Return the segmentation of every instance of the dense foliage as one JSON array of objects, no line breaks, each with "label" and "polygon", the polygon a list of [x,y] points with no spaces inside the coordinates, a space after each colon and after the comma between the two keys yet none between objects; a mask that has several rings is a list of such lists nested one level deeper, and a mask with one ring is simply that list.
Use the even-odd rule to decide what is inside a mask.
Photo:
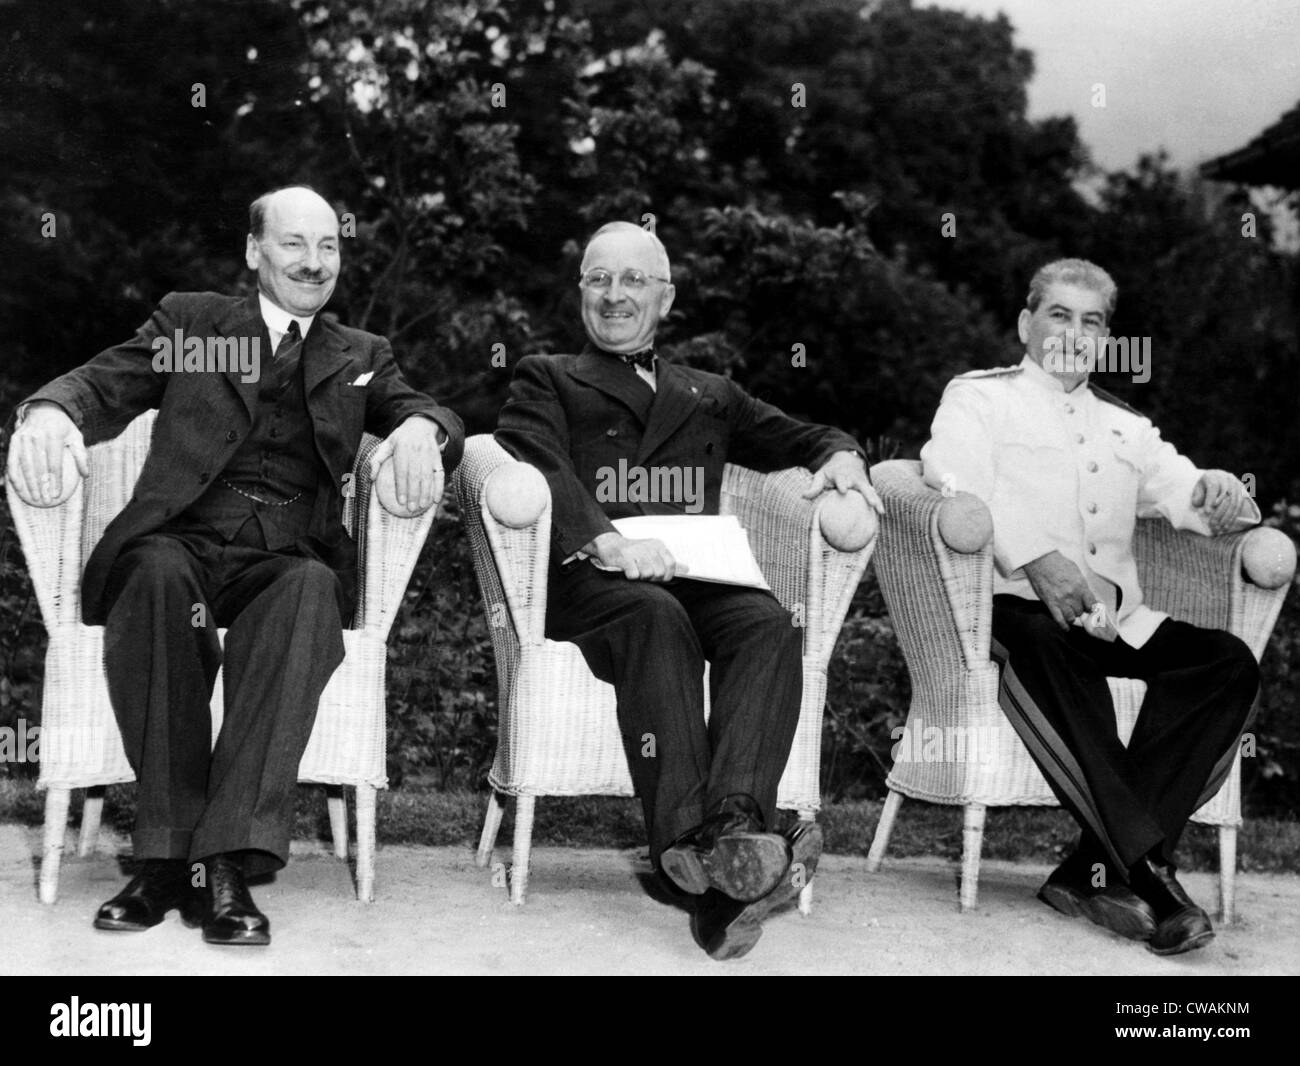
[{"label": "dense foliage", "polygon": [[[791,412],[846,427],[880,454],[916,455],[944,383],[957,371],[1014,359],[1013,325],[1031,269],[1055,254],[1085,254],[1109,267],[1122,288],[1115,332],[1151,338],[1151,381],[1108,380],[1198,463],[1253,474],[1260,505],[1295,536],[1300,492],[1296,257],[1273,248],[1267,215],[1246,227],[1244,194],[1201,184],[1154,152],[1131,171],[1103,174],[1091,165],[1071,118],[1029,119],[1025,99],[1034,57],[1014,45],[1012,24],[894,0],[666,0],[647,6],[607,0],[209,0],[70,0],[56,7],[27,0],[0,7],[0,226],[10,253],[0,260],[0,408],[134,329],[167,290],[248,286],[242,255],[248,200],[270,185],[307,180],[346,210],[345,272],[333,308],[344,321],[389,335],[410,378],[465,414],[471,432],[491,429],[515,360],[528,352],[569,350],[580,342],[575,281],[581,238],[614,216],[654,226],[672,253],[678,298],[662,339],[666,354],[725,372]],[[443,784],[481,783],[493,746],[496,673],[455,510],[437,527],[393,635],[390,752],[395,774],[435,775]],[[835,795],[878,794],[892,727],[906,710],[907,679],[887,617],[868,577],[842,635],[828,702],[825,781]],[[1247,796],[1256,809],[1300,809],[1294,670],[1300,670],[1300,606],[1288,604],[1265,665],[1269,680],[1257,762],[1247,766]],[[44,636],[8,520],[0,528],[0,725],[35,714]]]}]

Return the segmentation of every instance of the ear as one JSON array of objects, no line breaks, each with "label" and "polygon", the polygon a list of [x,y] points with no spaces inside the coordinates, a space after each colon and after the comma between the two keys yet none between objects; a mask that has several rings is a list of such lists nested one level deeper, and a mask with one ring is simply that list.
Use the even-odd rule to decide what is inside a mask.
[{"label": "ear", "polygon": [[1027,345],[1029,340],[1029,334],[1032,317],[1032,312],[1025,308],[1020,313],[1018,319],[1018,334],[1020,342]]},{"label": "ear", "polygon": [[250,233],[247,237],[246,246],[246,263],[249,269],[257,270],[260,265],[261,255],[259,241]]},{"label": "ear", "polygon": [[660,299],[660,317],[666,317],[673,303],[675,295],[675,286],[669,282],[665,286]]}]

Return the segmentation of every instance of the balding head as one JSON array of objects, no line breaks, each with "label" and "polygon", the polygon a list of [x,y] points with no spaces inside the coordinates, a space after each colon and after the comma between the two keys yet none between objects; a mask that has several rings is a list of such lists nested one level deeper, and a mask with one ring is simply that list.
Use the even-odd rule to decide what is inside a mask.
[{"label": "balding head", "polygon": [[638,226],[627,222],[613,222],[598,228],[584,251],[581,269],[582,316],[585,329],[592,342],[604,351],[620,354],[636,353],[652,345],[658,325],[671,308],[675,291],[670,281],[670,266],[666,250],[657,237]]},{"label": "balding head", "polygon": [[276,305],[294,315],[305,318],[316,314],[328,301],[334,289],[340,267],[339,224],[337,215],[325,199],[307,186],[288,186],[263,194],[250,205],[250,230],[246,244],[246,261],[249,268],[257,271],[259,290]]},{"label": "balding head", "polygon": [[273,204],[280,210],[300,211],[311,208],[324,209],[333,213],[333,209],[312,187],[305,185],[293,185],[276,188],[260,195],[249,205],[249,234],[259,240],[265,232],[267,215]]},{"label": "balding head", "polygon": [[615,221],[603,225],[592,235],[584,251],[581,272],[585,272],[591,259],[593,247],[603,238],[613,235],[624,235],[621,244],[629,242],[640,242],[644,244],[653,258],[653,268],[652,273],[665,279],[671,280],[670,263],[667,251],[661,240],[653,233],[633,223],[624,221]]}]

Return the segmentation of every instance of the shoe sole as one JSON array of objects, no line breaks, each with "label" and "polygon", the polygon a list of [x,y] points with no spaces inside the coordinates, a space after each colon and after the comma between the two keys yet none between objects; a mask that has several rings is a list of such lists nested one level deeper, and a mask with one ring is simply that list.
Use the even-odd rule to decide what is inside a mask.
[{"label": "shoe sole", "polygon": [[660,857],[661,868],[682,891],[699,896],[711,887],[740,902],[751,902],[761,899],[779,885],[791,865],[790,849],[786,839],[778,834],[747,833],[723,835],[709,853],[690,847],[668,848]]},{"label": "shoe sole", "polygon": [[1085,917],[1095,924],[1127,939],[1143,942],[1148,941],[1155,931],[1155,925],[1126,909],[1114,906],[1102,896],[1084,897],[1063,885],[1048,883],[1038,891],[1038,898],[1059,912],[1069,917]]},{"label": "shoe sole", "polygon": [[786,876],[772,891],[745,910],[745,916],[760,921],[777,908],[796,899],[802,891],[813,879],[821,856],[823,845],[823,833],[820,825],[814,822],[807,822],[799,825],[791,842],[791,859]]},{"label": "shoe sole", "polygon": [[751,903],[725,929],[719,943],[704,948],[710,957],[720,961],[734,960],[744,956],[755,946],[761,936],[763,919],[776,908],[795,899],[806,885],[812,881],[822,852],[823,834],[820,825],[811,822],[800,826],[791,843],[791,860],[788,866],[789,877],[780,882],[765,896]]},{"label": "shoe sole", "polygon": [[1164,957],[1181,954],[1202,948],[1215,938],[1215,932],[1211,930],[1205,930],[1176,945],[1166,948],[1158,948],[1148,943],[1147,947],[1149,951],[1156,955]]},{"label": "shoe sole", "polygon": [[96,917],[93,922],[93,927],[98,930],[118,932],[144,932],[156,927],[162,921],[149,925]]},{"label": "shoe sole", "polygon": [[270,944],[271,938],[269,932],[252,931],[231,934],[220,939],[211,937],[205,930],[202,938],[205,943],[220,946],[264,946]]}]

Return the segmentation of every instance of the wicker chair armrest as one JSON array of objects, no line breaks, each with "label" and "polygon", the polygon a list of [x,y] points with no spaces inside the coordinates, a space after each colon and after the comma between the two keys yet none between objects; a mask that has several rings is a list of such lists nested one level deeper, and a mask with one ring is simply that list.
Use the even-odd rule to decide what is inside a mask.
[{"label": "wicker chair armrest", "polygon": [[54,508],[33,507],[24,503],[10,485],[6,485],[8,501],[46,627],[80,623],[80,592],[84,562],[112,519],[122,510],[131,497],[149,449],[157,411],[148,410],[132,421],[118,436],[88,448],[89,474],[66,501]]},{"label": "wicker chair armrest", "polygon": [[[368,468],[371,455],[382,440],[367,433],[363,438],[353,467],[350,495],[345,495],[344,523],[357,541],[358,567],[357,609],[352,628],[371,631],[386,640],[400,607],[412,574],[436,517],[437,505],[422,514],[408,517],[394,515],[382,506]],[[365,521],[358,524],[356,518],[365,515]]]},{"label": "wicker chair armrest", "polygon": [[[987,508],[974,497],[964,493],[949,497],[923,483],[919,462],[895,460],[876,464],[870,472],[885,509],[876,564],[882,591],[911,670],[924,672],[983,667],[989,662],[993,573],[991,529]],[[960,544],[962,550],[952,547],[950,541]]]},{"label": "wicker chair armrest", "polygon": [[1295,547],[1281,531],[1263,527],[1219,537],[1207,537],[1194,532],[1176,530],[1163,519],[1139,520],[1133,546],[1146,605],[1194,625],[1229,630],[1248,643],[1257,656],[1261,656],[1295,573]]},{"label": "wicker chair armrest", "polygon": [[[494,642],[504,636],[526,646],[543,644],[551,527],[550,495],[540,471],[511,457],[488,433],[467,439],[465,454],[453,480],[465,519]],[[525,479],[531,492],[536,494],[522,514],[516,505],[520,502],[512,489],[528,471],[535,476]]]},{"label": "wicker chair armrest", "polygon": [[12,484],[6,481],[7,501],[46,629],[78,622],[80,612],[80,583],[83,566],[81,544],[86,492],[84,485],[78,487],[71,497],[55,508],[33,507],[20,499]]},{"label": "wicker chair armrest", "polygon": [[804,654],[823,663],[828,659],[853,596],[876,544],[877,524],[874,513],[855,495],[842,499],[833,491],[810,500],[803,497],[812,475],[804,468],[793,468],[764,474],[730,463],[725,467],[721,498],[721,512],[735,515],[747,532],[759,566],[777,598],[804,628]]}]

